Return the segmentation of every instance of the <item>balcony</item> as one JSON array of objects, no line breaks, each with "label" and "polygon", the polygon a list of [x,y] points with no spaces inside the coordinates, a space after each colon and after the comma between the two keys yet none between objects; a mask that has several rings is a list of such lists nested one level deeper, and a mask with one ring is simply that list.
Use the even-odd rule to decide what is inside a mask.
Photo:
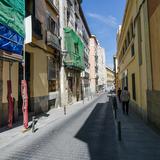
[{"label": "balcony", "polygon": [[46,42],[47,40],[47,45],[58,50],[60,50],[60,40],[58,36],[53,34],[49,31],[47,31],[47,37],[45,38],[47,38]]},{"label": "balcony", "polygon": [[75,68],[82,70],[84,70],[84,65],[82,61],[82,58],[78,55],[74,53],[68,53],[65,58],[64,63],[67,68],[77,69]]},{"label": "balcony", "polygon": [[59,1],[57,0],[47,0],[48,4],[56,11],[57,15],[59,15]]}]

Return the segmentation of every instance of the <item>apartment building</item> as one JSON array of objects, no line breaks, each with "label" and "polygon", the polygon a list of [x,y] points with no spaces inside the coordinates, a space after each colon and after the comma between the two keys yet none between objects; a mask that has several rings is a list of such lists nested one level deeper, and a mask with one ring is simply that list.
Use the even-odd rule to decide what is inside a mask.
[{"label": "apartment building", "polygon": [[127,3],[124,17],[122,26],[117,35],[117,49],[118,71],[118,83],[117,87],[121,87],[128,86],[129,90],[131,93],[131,106],[146,120],[152,123],[159,128],[160,124],[159,116],[160,114],[159,105],[160,91],[160,87],[159,83],[160,77],[159,52],[160,50],[158,42],[160,38],[160,28],[159,30],[160,23],[159,19],[160,11],[160,2],[155,0],[142,0],[130,1],[128,0]]},{"label": "apartment building", "polygon": [[[32,42],[25,46],[26,50],[26,78],[28,85],[29,107],[29,111],[36,114],[47,111],[51,108],[59,105],[59,80],[60,58],[60,49],[59,26],[59,0],[47,0],[45,1],[41,0],[37,1],[33,0],[26,0],[26,16],[32,15]],[[23,66],[19,65],[19,88],[20,86],[20,82],[22,78],[22,67]],[[20,91],[19,94],[19,110],[21,114],[21,108],[22,104]]]},{"label": "apartment building", "polygon": [[147,120],[153,124],[158,128],[160,128],[160,119],[159,121],[160,111],[159,107],[160,101],[160,86],[159,84],[160,76],[159,53],[160,49],[159,45],[160,35],[160,22],[159,18],[160,14],[160,1],[154,0],[142,0],[130,1],[128,0],[127,3],[124,17],[122,27],[119,31],[117,35],[117,55],[118,65],[119,87],[122,87],[128,84],[129,90],[131,93],[132,106],[134,106],[135,110],[146,120]]},{"label": "apartment building", "polygon": [[106,74],[107,80],[106,78],[107,82],[106,80],[107,88],[106,86],[107,91],[113,90],[115,87],[114,85],[115,81],[115,73],[110,67],[106,66]]},{"label": "apartment building", "polygon": [[137,113],[138,113],[147,121],[148,113],[147,94],[147,90],[149,90],[152,84],[150,70],[151,69],[150,64],[150,52],[149,41],[148,16],[147,1],[145,0],[127,1],[127,2],[124,16],[122,26],[119,30],[117,36],[117,55],[116,55],[118,62],[118,76],[119,82],[118,87],[123,88],[127,85],[131,95],[131,105]]},{"label": "apartment building", "polygon": [[159,61],[160,57],[160,47],[159,43],[160,39],[160,1],[158,0],[148,0],[148,14],[149,26],[150,48],[150,57],[149,55],[150,60],[148,64],[147,62],[147,66],[151,68],[149,70],[151,74],[150,82],[151,80],[151,85],[147,91],[147,95],[148,111],[148,120],[153,123],[156,127],[160,128],[160,118],[159,120],[160,114],[160,82],[160,65]]},{"label": "apartment building", "polygon": [[98,74],[98,53],[97,55],[98,42],[96,38],[96,36],[92,35],[91,36],[89,44],[89,51],[90,49],[89,57],[90,69],[89,67],[90,73],[90,87],[91,91],[90,89],[91,94],[95,94],[98,90],[98,77],[99,79]]},{"label": "apartment building", "polygon": [[105,87],[106,74],[105,65],[105,52],[104,47],[103,49],[100,45],[100,43],[97,48],[98,62],[98,83],[97,90],[99,91],[103,91]]},{"label": "apartment building", "polygon": [[91,36],[91,33],[88,25],[84,14],[82,9],[80,5],[80,16],[81,14],[80,18],[82,23],[82,36],[81,38],[84,44],[84,55],[83,59],[84,63],[84,70],[81,75],[82,80],[81,84],[82,88],[81,92],[82,90],[82,98],[88,97],[90,94],[90,88],[89,73],[89,65],[90,67],[89,60],[89,40]]},{"label": "apartment building", "polygon": [[[61,97],[65,97],[65,101],[64,99],[61,100],[61,104],[62,106],[70,104],[83,98],[84,95],[89,86],[88,80],[88,74],[87,68],[89,64],[88,63],[88,43],[90,32],[85,19],[83,13],[81,6],[82,1],[78,0],[60,0],[60,35],[62,39],[61,40],[61,47],[63,60],[61,70],[61,83],[60,81],[61,87]],[[85,88],[83,91],[83,86],[85,86]]]}]

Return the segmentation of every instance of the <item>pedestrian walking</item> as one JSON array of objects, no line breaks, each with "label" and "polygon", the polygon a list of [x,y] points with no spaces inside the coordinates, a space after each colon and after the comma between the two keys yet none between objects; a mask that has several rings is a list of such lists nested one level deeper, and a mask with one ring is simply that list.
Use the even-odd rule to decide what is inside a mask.
[{"label": "pedestrian walking", "polygon": [[125,114],[125,112],[128,116],[129,110],[129,104],[130,98],[130,94],[128,90],[128,87],[124,87],[124,90],[122,90],[121,95],[120,97],[122,102],[122,106],[123,114]]},{"label": "pedestrian walking", "polygon": [[121,102],[121,98],[120,97],[122,90],[119,88],[117,93],[118,95],[119,102]]}]

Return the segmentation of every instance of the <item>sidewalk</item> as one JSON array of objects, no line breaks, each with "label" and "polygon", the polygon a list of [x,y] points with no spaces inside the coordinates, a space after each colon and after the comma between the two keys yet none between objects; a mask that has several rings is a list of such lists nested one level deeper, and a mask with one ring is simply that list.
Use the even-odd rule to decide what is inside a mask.
[{"label": "sidewalk", "polygon": [[[38,121],[37,121],[35,129],[39,129],[38,130],[37,132],[43,128],[47,125],[53,123],[57,120],[64,118],[67,116],[68,116],[75,112],[76,109],[77,111],[83,107],[84,107],[88,104],[93,102],[97,97],[96,95],[95,97],[85,98],[84,102],[82,101],[77,102],[71,105],[66,107],[66,115],[64,115],[64,109],[63,107],[57,108],[52,109],[47,112],[37,116],[36,117]],[[26,132],[23,132],[24,127],[23,126],[22,122],[16,122],[14,125],[15,127],[11,129],[7,130],[7,126],[0,128],[0,148],[2,148],[26,136],[32,135],[33,134],[31,129]],[[32,123],[32,122],[31,120],[29,123],[29,127]]]},{"label": "sidewalk", "polygon": [[127,115],[123,115],[122,110],[121,104],[118,102],[118,98],[117,100],[118,104],[117,115],[117,121],[121,121],[122,141],[117,143],[118,145],[119,160],[160,160],[160,135],[159,135],[156,133],[135,114],[130,111],[128,117]]}]

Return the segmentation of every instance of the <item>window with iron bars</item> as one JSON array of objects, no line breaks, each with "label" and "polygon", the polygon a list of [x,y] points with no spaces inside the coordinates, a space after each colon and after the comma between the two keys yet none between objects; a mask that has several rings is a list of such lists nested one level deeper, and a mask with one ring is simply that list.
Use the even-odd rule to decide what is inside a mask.
[{"label": "window with iron bars", "polygon": [[48,26],[48,30],[53,34],[59,36],[59,29],[58,25],[53,19],[51,16],[48,16],[48,21],[47,19]]}]

